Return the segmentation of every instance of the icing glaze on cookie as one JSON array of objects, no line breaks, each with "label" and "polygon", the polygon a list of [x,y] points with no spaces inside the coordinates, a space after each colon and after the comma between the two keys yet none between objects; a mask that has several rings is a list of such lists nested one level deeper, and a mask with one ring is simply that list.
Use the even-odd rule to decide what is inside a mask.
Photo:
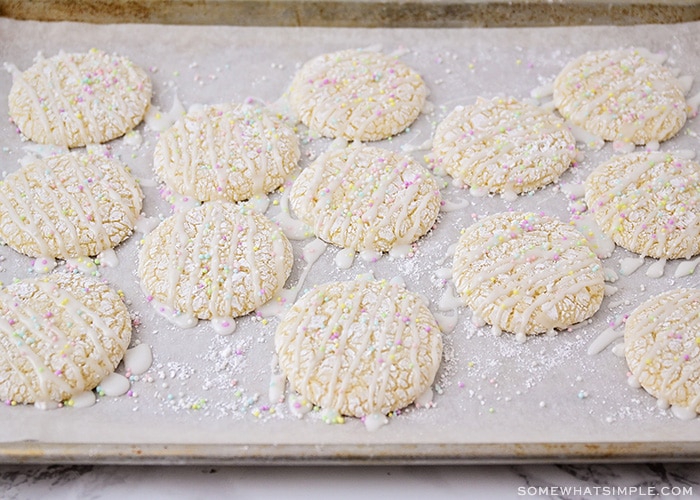
[{"label": "icing glaze on cookie", "polygon": [[0,235],[7,244],[19,252],[35,257],[56,257],[65,259],[96,255],[114,247],[130,235],[139,216],[142,204],[142,193],[134,178],[120,162],[103,156],[69,153],[33,161],[7,176],[0,184]]},{"label": "icing glaze on cookie", "polygon": [[432,154],[432,167],[438,169],[443,169],[453,178],[456,185],[473,189],[485,189],[489,192],[500,193],[520,193],[533,190],[555,181],[559,176],[573,161],[577,154],[573,135],[561,119],[551,113],[533,105],[517,101],[513,98],[496,98],[489,100],[478,98],[475,104],[468,106],[458,106],[438,125],[434,136]]},{"label": "icing glaze on cookie", "polygon": [[567,120],[606,140],[637,144],[667,140],[679,131],[687,119],[685,93],[682,85],[669,69],[663,66],[648,50],[641,48],[587,52],[567,65],[555,79],[553,97],[556,107]]},{"label": "icing glaze on cookie", "polygon": [[515,333],[519,341],[525,340],[525,336],[567,327],[591,317],[598,309],[604,296],[604,277],[601,262],[589,247],[584,237],[573,228],[552,217],[530,213],[507,212],[489,216],[467,228],[461,236],[455,251],[452,275],[458,292],[477,318],[501,330]]},{"label": "icing glaze on cookie", "polygon": [[408,246],[430,230],[438,217],[441,201],[439,186],[431,174],[409,157],[405,157],[384,149],[361,145],[356,145],[344,149],[328,151],[302,172],[293,184],[290,196],[290,203],[295,214],[312,228],[317,237],[341,247],[360,252],[389,252],[396,248]]},{"label": "icing glaze on cookie", "polygon": [[337,414],[359,417],[383,416],[390,412],[407,406],[426,391],[432,383],[440,363],[442,350],[441,333],[433,316],[419,297],[409,292],[402,286],[382,281],[357,280],[345,282],[334,282],[316,287],[299,299],[284,317],[275,334],[275,344],[280,367],[289,379],[291,387],[312,403]]},{"label": "icing glaze on cookie", "polygon": [[151,82],[145,71],[132,63],[129,59],[94,49],[86,53],[62,53],[47,59],[39,56],[33,66],[21,73],[15,75],[9,97],[9,107],[10,115],[24,135],[36,142],[73,147],[105,142],[121,136],[141,122],[151,99]]},{"label": "icing glaze on cookie", "polygon": [[624,335],[625,355],[631,374],[630,383],[640,385],[658,400],[661,407],[670,405],[675,408],[674,413],[680,416],[695,416],[700,410],[700,289],[685,289],[671,290],[651,298],[637,308],[627,319]]},{"label": "icing glaze on cookie", "polygon": [[249,105],[229,104],[220,104],[192,109],[159,137],[154,153],[154,170],[161,179],[178,193],[201,201],[218,200],[240,201],[272,192],[280,186],[286,177],[296,166],[300,155],[298,141],[293,129],[267,110]]},{"label": "icing glaze on cookie", "polygon": [[117,366],[129,344],[131,333],[130,317],[119,295],[107,285],[80,274],[56,273],[39,278],[22,280],[0,290],[0,374],[0,398],[21,403],[59,402],[93,388]]},{"label": "icing glaze on cookie", "polygon": [[396,58],[372,51],[356,50],[346,50],[321,55],[305,63],[295,76],[288,92],[291,107],[299,116],[300,120],[314,132],[326,137],[363,141],[371,141],[385,139],[403,131],[418,117],[424,105],[428,90],[420,75]]},{"label": "icing glaze on cookie", "polygon": [[139,256],[138,274],[149,301],[163,308],[163,313],[182,326],[193,326],[197,319],[213,319],[218,328],[224,329],[224,323],[235,324],[234,318],[248,313],[271,299],[281,289],[290,273],[293,259],[291,245],[279,228],[263,215],[247,209],[241,205],[228,202],[207,202],[198,207],[171,216],[145,237]]},{"label": "icing glaze on cookie", "polygon": [[700,166],[697,162],[676,156],[672,153],[654,152],[642,152],[618,156],[596,168],[586,180],[586,202],[600,227],[617,244],[640,255],[658,258],[688,258],[700,253]]}]

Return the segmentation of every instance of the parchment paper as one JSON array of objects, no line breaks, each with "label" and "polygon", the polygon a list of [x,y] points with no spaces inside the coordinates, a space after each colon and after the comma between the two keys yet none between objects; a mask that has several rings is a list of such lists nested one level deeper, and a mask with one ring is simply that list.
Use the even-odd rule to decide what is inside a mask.
[{"label": "parchment paper", "polygon": [[[315,412],[299,419],[291,415],[285,403],[273,403],[268,398],[277,317],[263,324],[254,314],[240,320],[232,336],[217,336],[205,320],[192,330],[179,330],[154,313],[146,303],[135,274],[139,232],[117,248],[119,267],[100,269],[101,275],[123,291],[137,320],[133,341],[149,344],[155,357],[151,370],[132,380],[132,394],[114,398],[102,397],[92,408],[40,411],[32,407],[0,407],[0,459],[99,461],[165,460],[169,461],[275,459],[286,446],[304,460],[343,458],[376,459],[389,455],[404,460],[490,460],[489,448],[516,461],[546,455],[568,460],[595,455],[597,449],[623,460],[672,456],[662,443],[678,444],[679,456],[700,458],[700,420],[679,421],[642,390],[628,386],[625,361],[607,349],[596,355],[587,354],[588,345],[607,327],[651,295],[674,286],[699,286],[698,274],[673,279],[678,262],[669,262],[661,279],[646,277],[652,258],[631,276],[620,278],[592,321],[555,336],[539,336],[519,345],[511,334],[494,337],[488,328],[473,327],[469,310],[461,307],[456,328],[445,335],[445,359],[435,384],[434,408],[407,409],[376,432],[367,432],[361,422],[350,418],[344,425],[326,425]],[[46,56],[96,47],[125,55],[148,70],[155,86],[153,104],[167,113],[176,97],[185,106],[231,101],[277,104],[298,66],[319,53],[354,47],[372,47],[401,54],[401,59],[423,75],[431,91],[431,106],[407,132],[377,145],[411,154],[422,163],[435,126],[455,105],[472,103],[477,96],[509,95],[528,99],[533,89],[548,85],[568,60],[586,51],[635,45],[668,54],[667,65],[697,78],[688,95],[699,93],[700,24],[509,29],[352,29],[56,24],[0,19],[0,60],[26,69],[40,50]],[[475,218],[503,210],[538,210],[569,220],[569,201],[558,183],[510,202],[498,197],[478,198],[448,185],[442,192],[446,201],[466,204],[460,210],[442,213],[435,229],[417,244],[415,256],[368,263],[358,258],[349,270],[340,270],[333,261],[338,249],[330,246],[311,270],[303,288],[334,279],[349,279],[371,271],[377,279],[401,276],[410,290],[424,294],[435,312],[446,287],[434,272],[449,265],[448,248]],[[171,212],[152,177],[151,160],[157,133],[142,124],[137,129],[144,141],[139,147],[119,138],[106,146],[143,181],[146,217],[166,217]],[[17,169],[32,143],[23,141],[8,118],[7,99],[0,99],[0,168],[3,174]],[[614,155],[611,143],[596,153],[582,146],[583,160],[563,174],[560,183],[580,184],[596,165]],[[5,283],[31,275],[32,259],[0,246],[0,279]],[[661,151],[699,150],[700,119],[695,118],[673,139],[661,145]],[[331,143],[312,138],[301,125],[303,168]],[[619,248],[603,264],[618,273],[621,260],[633,255]],[[308,240],[294,242],[296,261],[291,287],[304,265],[300,252]],[[11,83],[10,72],[0,73],[0,95],[7,96]],[[278,213],[276,193],[267,215]]]}]

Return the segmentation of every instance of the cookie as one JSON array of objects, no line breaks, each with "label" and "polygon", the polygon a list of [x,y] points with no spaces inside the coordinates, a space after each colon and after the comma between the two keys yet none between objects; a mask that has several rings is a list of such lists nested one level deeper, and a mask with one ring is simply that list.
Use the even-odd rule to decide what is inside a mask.
[{"label": "cookie", "polygon": [[9,97],[9,110],[11,118],[23,134],[32,141],[69,147],[76,147],[106,142],[123,135],[141,122],[150,103],[152,88],[150,79],[144,70],[125,57],[95,49],[83,53],[62,53],[47,59],[39,56],[33,65],[23,72],[15,75]]},{"label": "cookie", "polygon": [[652,152],[643,152],[617,156],[599,166],[590,174],[585,183],[585,200],[598,225],[617,245],[641,255],[657,258],[687,258],[700,253],[700,166],[697,162],[679,157],[672,153]]},{"label": "cookie", "polygon": [[230,319],[247,314],[271,299],[283,286],[291,271],[293,260],[291,245],[282,232],[266,216],[231,202],[212,201],[165,219],[145,237],[139,254],[138,275],[149,300],[170,310],[179,324],[183,324],[182,319]]},{"label": "cookie", "polygon": [[105,250],[113,248],[130,235],[141,211],[143,195],[135,179],[119,161],[101,155],[67,153],[32,161],[6,177],[0,184],[0,237],[12,248],[24,254],[34,257],[56,257],[64,259],[96,255]]},{"label": "cookie", "polygon": [[661,406],[672,405],[677,414],[689,414],[693,416],[700,412],[700,289],[682,288],[668,291],[651,298],[636,308],[626,321],[624,333],[624,346],[625,356],[631,375],[631,382],[641,385],[647,392],[659,400]]},{"label": "cookie", "polygon": [[313,404],[346,416],[363,417],[387,414],[410,404],[428,390],[434,379],[441,361],[442,347],[442,335],[432,314],[421,299],[401,286],[383,281],[363,281],[330,282],[316,287],[299,299],[284,316],[275,333],[275,346],[280,368],[289,380],[291,388]]},{"label": "cookie", "polygon": [[325,137],[362,141],[373,141],[385,139],[404,131],[419,116],[428,94],[428,89],[420,75],[396,58],[372,51],[351,49],[320,55],[306,62],[296,74],[288,91],[290,105],[302,123],[312,131]]},{"label": "cookie", "polygon": [[530,104],[520,102],[513,98],[496,98],[488,100],[479,97],[473,105],[457,107],[437,126],[433,141],[433,165],[447,172],[458,186],[495,193],[520,193],[534,190],[553,182],[570,166],[577,154],[573,135],[561,119],[552,113]]},{"label": "cookie", "polygon": [[437,219],[441,203],[441,196],[437,182],[430,173],[411,158],[380,148],[359,144],[343,149],[332,149],[323,154],[300,174],[294,182],[290,194],[290,205],[297,216],[313,228],[314,233],[321,239],[341,247],[362,251],[388,252],[394,248],[411,244],[431,229]]},{"label": "cookie", "polygon": [[519,341],[525,340],[525,336],[566,328],[590,317],[599,309],[604,293],[604,277],[601,262],[588,245],[584,236],[574,228],[553,217],[531,213],[508,212],[491,215],[467,228],[459,239],[455,252],[452,275],[456,289],[467,306],[471,308],[475,316],[499,330],[515,333]]},{"label": "cookie", "polygon": [[300,155],[298,139],[293,129],[267,110],[258,107],[228,103],[192,109],[161,135],[156,144],[154,154],[154,168],[156,175],[177,193],[202,201],[217,200],[240,201],[272,192],[282,184],[285,178],[296,166]]},{"label": "cookie", "polygon": [[0,290],[0,397],[3,401],[21,403],[44,403],[65,401],[82,392],[91,390],[116,368],[128,347],[131,336],[131,321],[129,313],[119,294],[108,285],[80,273],[59,272],[36,278],[22,280]]},{"label": "cookie", "polygon": [[621,141],[636,144],[644,144],[654,141],[660,142],[671,138],[681,129],[687,118],[685,97],[683,88],[671,70],[654,60],[654,55],[645,49],[637,48],[588,52],[568,63],[555,79],[553,89],[554,104],[564,117],[594,135],[609,141]]}]

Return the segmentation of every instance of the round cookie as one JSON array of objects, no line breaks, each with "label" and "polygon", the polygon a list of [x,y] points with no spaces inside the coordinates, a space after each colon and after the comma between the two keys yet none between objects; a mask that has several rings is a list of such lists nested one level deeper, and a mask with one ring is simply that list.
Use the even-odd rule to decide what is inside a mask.
[{"label": "round cookie", "polygon": [[396,58],[372,51],[351,49],[320,55],[306,62],[296,74],[288,91],[290,105],[301,121],[312,131],[326,137],[362,141],[374,141],[388,138],[405,130],[419,115],[424,105],[428,92],[427,88],[420,75]]},{"label": "round cookie", "polygon": [[0,236],[9,246],[22,253],[34,257],[56,257],[64,259],[96,255],[105,250],[113,248],[131,234],[142,207],[142,193],[135,179],[120,162],[101,155],[68,153],[33,161],[7,176],[0,184]]},{"label": "round cookie", "polygon": [[21,403],[44,403],[65,401],[82,392],[92,390],[108,375],[112,373],[123,357],[131,339],[131,321],[129,313],[119,294],[108,285],[80,273],[59,272],[36,278],[22,280],[0,290],[0,397],[3,401]]},{"label": "round cookie", "polygon": [[573,135],[561,119],[552,113],[530,104],[520,102],[513,98],[497,98],[488,100],[479,97],[473,105],[456,107],[437,127],[434,136],[432,149],[435,167],[443,168],[454,180],[455,184],[475,190],[486,190],[491,193],[520,193],[534,190],[555,181],[572,163],[577,153]]},{"label": "round cookie", "polygon": [[617,156],[597,167],[588,177],[585,184],[585,200],[600,228],[618,245],[635,253],[656,258],[687,258],[700,253],[700,166],[697,162],[679,157],[671,153],[653,152],[642,152]]},{"label": "round cookie", "polygon": [[77,147],[105,142],[123,135],[141,122],[149,105],[152,92],[151,82],[146,72],[127,58],[92,48],[88,53],[62,53],[47,59],[40,56],[32,66],[23,72],[15,75],[9,97],[9,110],[11,118],[25,136],[36,142],[71,147]]},{"label": "round cookie", "polygon": [[217,200],[240,201],[271,192],[283,184],[285,178],[296,166],[300,155],[298,139],[293,129],[267,110],[252,106],[229,103],[202,107],[191,110],[161,135],[155,146],[154,157],[154,169],[159,178],[178,193],[202,201]]},{"label": "round cookie", "polygon": [[683,88],[672,72],[654,59],[654,55],[645,49],[630,48],[619,50],[608,50],[588,52],[567,64],[554,81],[553,94],[554,103],[563,117],[594,135],[609,141],[620,141],[642,144],[654,141],[660,142],[671,138],[681,129],[687,119],[686,104]]},{"label": "round cookie", "polygon": [[681,288],[668,291],[648,300],[635,309],[626,321],[624,333],[624,344],[625,356],[631,375],[631,382],[641,385],[648,393],[658,399],[660,406],[672,405],[675,413],[680,416],[694,416],[700,412],[700,289]]},{"label": "round cookie", "polygon": [[574,228],[553,217],[531,213],[508,212],[491,215],[467,228],[459,239],[454,256],[453,277],[456,289],[464,301],[473,311],[475,316],[498,329],[514,333],[521,342],[526,336],[565,328],[591,317],[599,309],[604,293],[604,277],[601,262],[588,245],[584,236]]},{"label": "round cookie", "polygon": [[388,252],[393,248],[410,245],[432,228],[438,216],[441,203],[441,196],[437,182],[430,173],[411,158],[380,148],[358,144],[347,148],[329,150],[303,171],[294,182],[290,194],[290,204],[297,216],[312,227],[317,237],[341,247],[362,251]]},{"label": "round cookie", "polygon": [[271,299],[283,286],[291,271],[293,260],[291,245],[279,228],[263,215],[231,202],[211,201],[166,219],[145,237],[139,254],[138,275],[148,300],[171,309],[176,324],[192,325],[196,319],[231,319],[248,313]]},{"label": "round cookie", "polygon": [[401,286],[382,281],[357,281],[333,282],[318,286],[300,298],[285,315],[275,334],[275,345],[280,368],[289,380],[292,389],[317,406],[348,416],[363,417],[385,414],[407,406],[428,390],[434,379],[440,364],[442,352],[442,335],[434,318],[422,299]]}]

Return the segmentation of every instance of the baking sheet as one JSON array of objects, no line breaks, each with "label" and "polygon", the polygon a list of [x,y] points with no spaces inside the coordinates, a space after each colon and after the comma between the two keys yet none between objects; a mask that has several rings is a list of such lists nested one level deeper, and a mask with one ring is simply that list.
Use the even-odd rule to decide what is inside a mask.
[{"label": "baking sheet", "polygon": [[[263,322],[254,314],[241,319],[232,336],[217,336],[205,320],[191,330],[179,330],[157,315],[146,303],[134,273],[140,235],[136,234],[117,248],[118,268],[100,268],[100,275],[124,291],[135,318],[134,342],[148,343],[155,357],[150,371],[132,380],[132,394],[113,398],[102,396],[94,407],[41,411],[31,407],[0,406],[0,461],[222,463],[453,462],[700,459],[700,420],[679,421],[642,390],[628,386],[625,362],[609,348],[596,355],[586,354],[591,343],[610,325],[648,297],[673,286],[699,286],[698,274],[673,278],[678,262],[669,262],[661,279],[646,277],[651,258],[638,271],[612,284],[619,290],[607,298],[593,320],[556,336],[539,336],[519,345],[511,334],[494,337],[488,328],[475,328],[467,308],[459,308],[457,326],[445,336],[445,357],[434,387],[434,408],[408,408],[376,432],[368,432],[360,421],[349,419],[342,425],[326,425],[315,411],[298,420],[284,404],[269,401],[276,317]],[[39,50],[49,57],[59,51],[84,51],[94,46],[126,55],[149,71],[154,84],[154,104],[166,114],[176,100],[185,106],[231,101],[250,101],[284,108],[280,98],[299,65],[318,53],[353,47],[368,47],[401,54],[401,59],[423,75],[431,91],[429,108],[407,132],[377,145],[411,154],[422,163],[435,126],[454,106],[473,102],[477,96],[509,95],[528,99],[533,89],[546,87],[567,61],[587,50],[639,45],[668,55],[667,64],[686,76],[696,74],[700,57],[700,23],[661,26],[500,29],[356,29],[215,27],[49,23],[0,19],[0,60],[27,69]],[[611,143],[597,152],[582,147],[583,159],[563,175],[560,182],[510,202],[499,197],[477,198],[448,184],[443,191],[444,199],[461,209],[442,213],[434,230],[417,244],[414,257],[365,262],[358,258],[350,269],[340,270],[333,261],[338,250],[329,246],[312,268],[302,288],[333,279],[349,279],[372,272],[376,278],[401,277],[409,289],[424,295],[435,313],[446,287],[435,271],[449,265],[448,248],[474,219],[503,210],[538,210],[569,220],[571,203],[560,185],[581,183],[597,164],[615,154]],[[150,218],[165,218],[171,211],[152,178],[151,159],[157,133],[142,123],[137,130],[143,142],[119,139],[106,146],[141,178],[145,194],[144,215]],[[0,124],[0,164],[3,175],[18,168],[21,157],[47,152],[23,140],[6,118]],[[0,279],[5,283],[31,275],[32,259],[0,246]],[[699,150],[700,118],[691,119],[676,138],[660,145],[662,151]],[[330,145],[330,141],[311,137],[301,125],[302,168]],[[301,256],[306,241],[295,241],[295,270],[287,286],[293,286],[305,264]],[[619,248],[603,264],[618,273],[622,260],[633,255]],[[0,94],[7,95],[12,81],[10,73],[0,74]],[[274,194],[267,215],[278,213],[279,194]],[[7,100],[1,99],[0,115],[7,117]],[[694,82],[688,95],[700,93],[700,82]]]}]

